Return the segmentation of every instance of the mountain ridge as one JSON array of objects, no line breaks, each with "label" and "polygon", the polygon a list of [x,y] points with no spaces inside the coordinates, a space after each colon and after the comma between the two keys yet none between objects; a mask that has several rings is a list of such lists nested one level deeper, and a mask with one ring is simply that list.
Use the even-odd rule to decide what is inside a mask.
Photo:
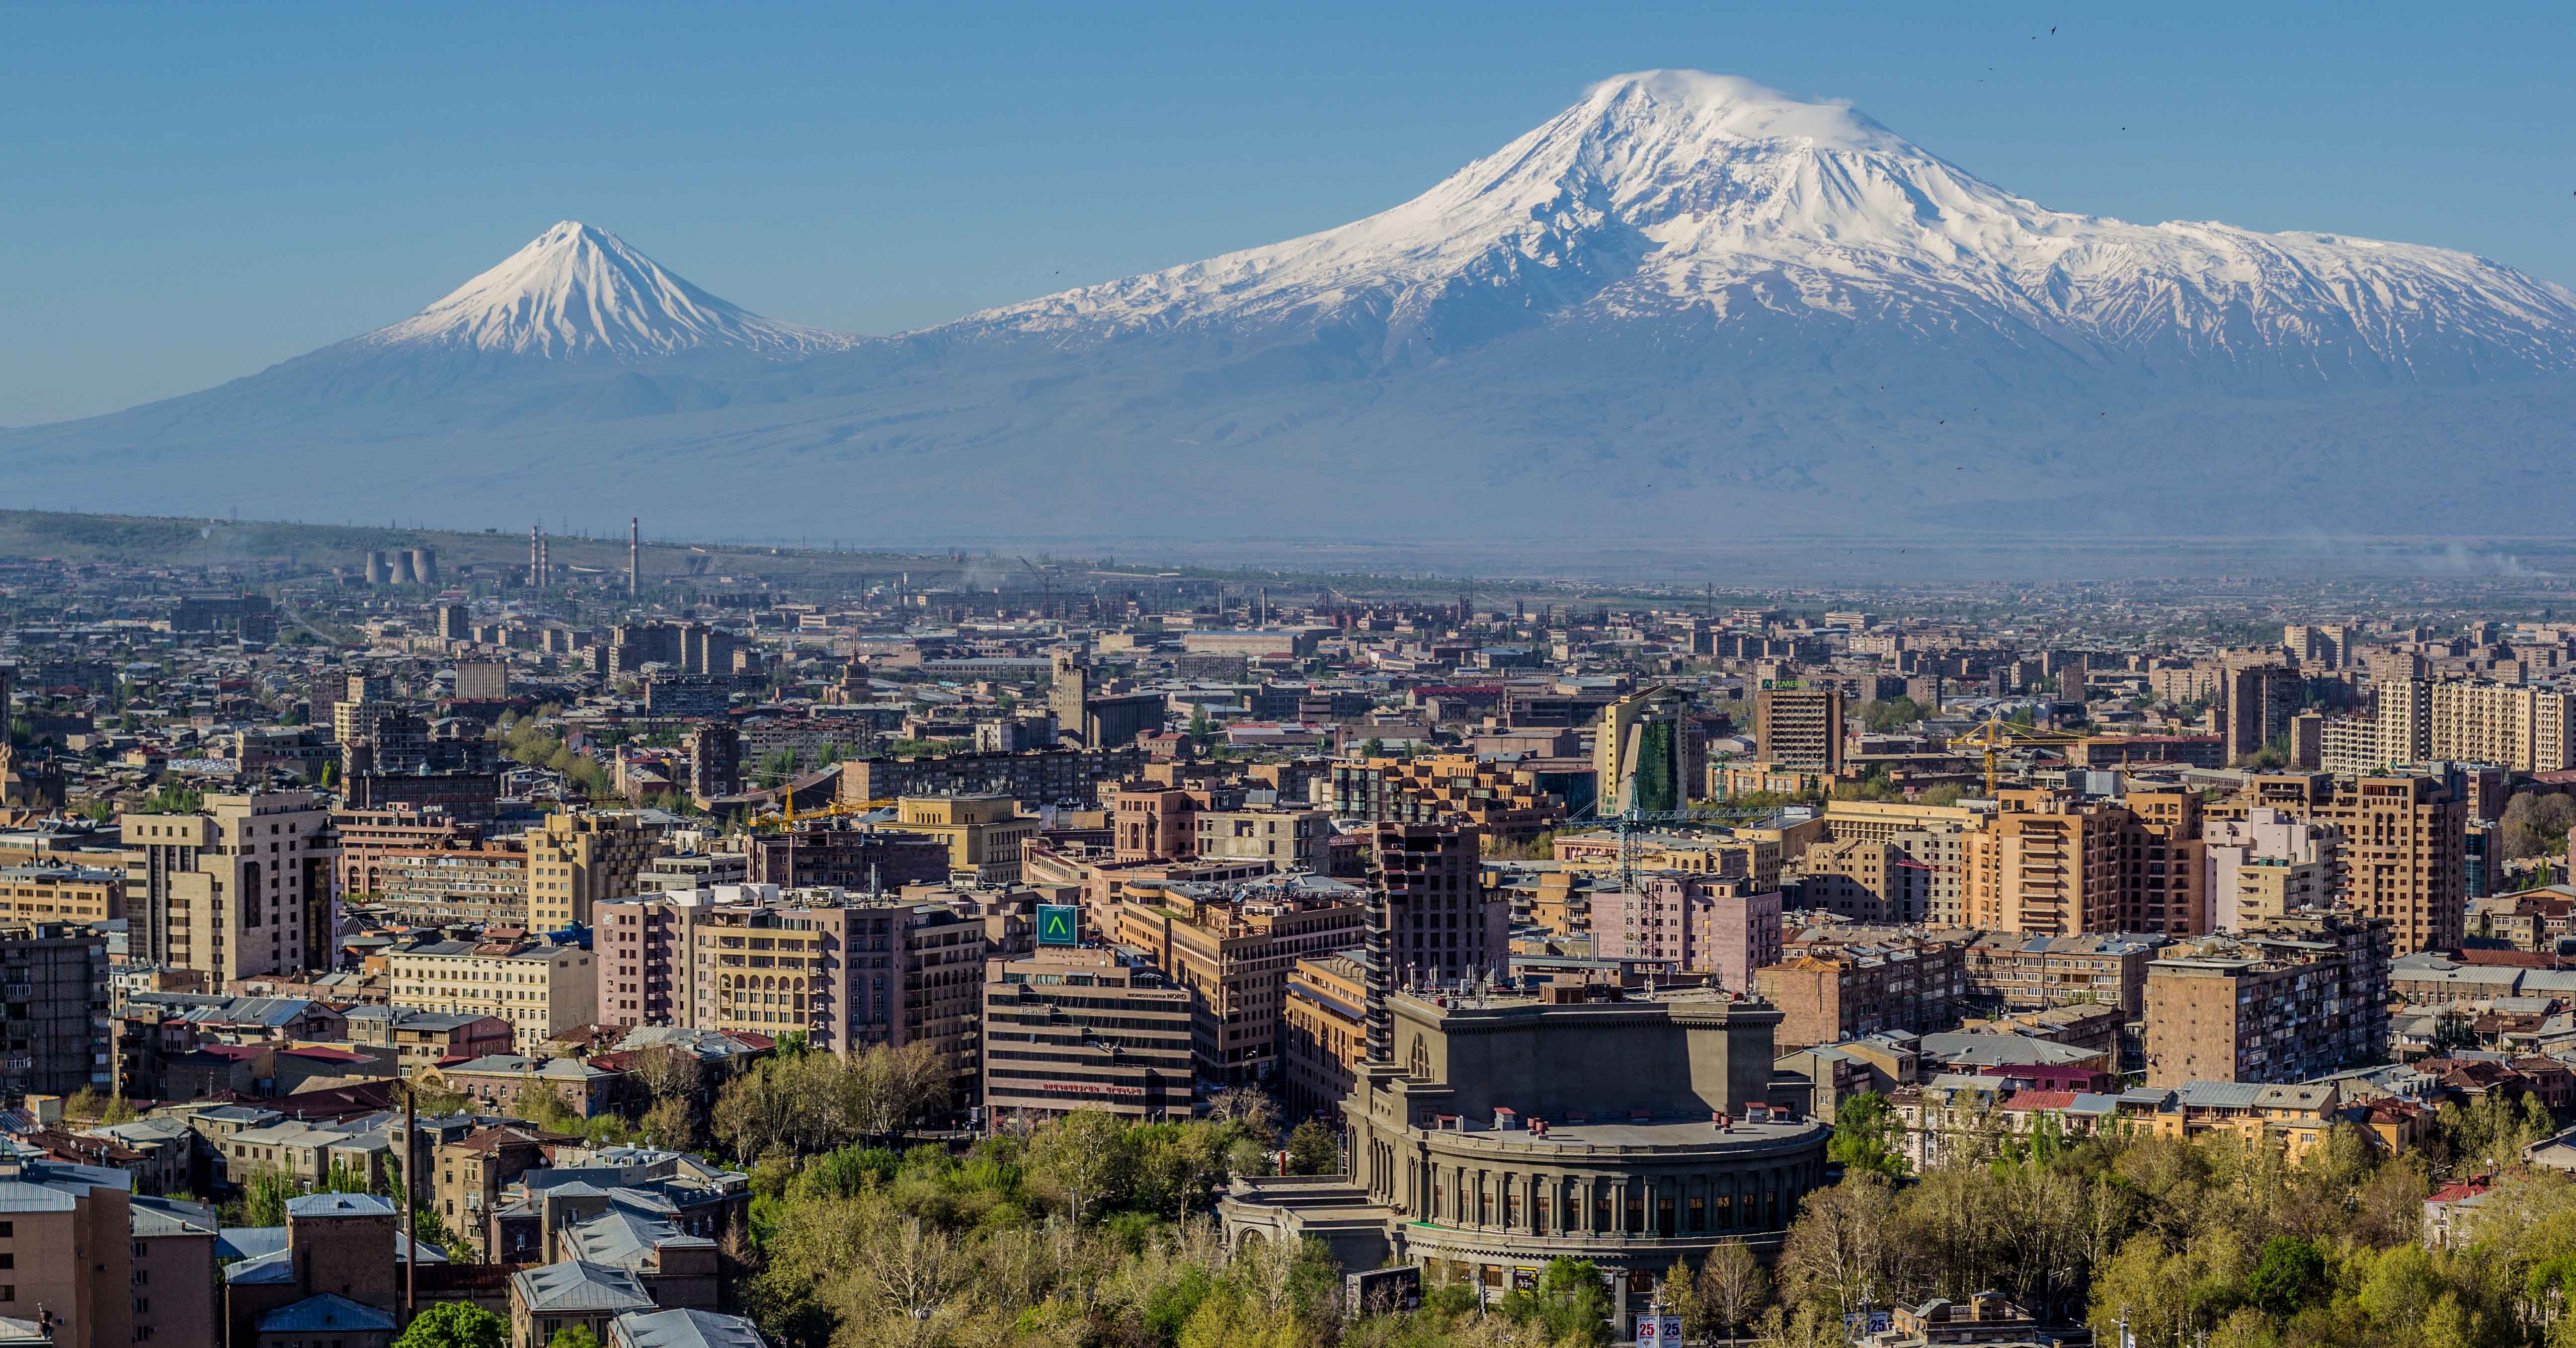
[{"label": "mountain ridge", "polygon": [[[2142,225],[2048,209],[1993,186],[1841,103],[1802,101],[1735,77],[1657,70],[1603,80],[1567,109],[1405,203],[1331,230],[996,308],[893,337],[863,337],[760,318],[690,285],[606,231],[568,220],[413,317],[207,391],[103,418],[0,435],[0,453],[46,504],[133,508],[266,469],[316,504],[360,509],[370,492],[446,489],[461,509],[569,476],[617,512],[722,511],[724,527],[820,526],[862,508],[917,536],[1109,536],[1142,528],[1337,534],[1384,526],[1383,499],[1427,499],[1406,529],[1973,528],[1997,516],[2142,529],[2250,527],[2286,510],[2335,511],[2397,531],[2565,498],[2566,488],[2515,467],[2576,409],[2576,294],[2467,253],[2320,233],[2268,234],[2200,221]],[[2420,481],[2448,466],[2459,490],[2428,500]],[[2215,480],[2237,485],[2222,501],[2190,496]]]}]

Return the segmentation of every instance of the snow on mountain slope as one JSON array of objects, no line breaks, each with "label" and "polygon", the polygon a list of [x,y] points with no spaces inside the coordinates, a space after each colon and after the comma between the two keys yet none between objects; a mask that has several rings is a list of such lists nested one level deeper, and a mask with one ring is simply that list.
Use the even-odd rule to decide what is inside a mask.
[{"label": "snow on mountain slope", "polygon": [[1961,323],[2114,356],[2261,366],[2324,382],[2356,369],[2382,379],[2576,369],[2576,295],[2467,253],[2319,234],[2267,234],[2202,222],[2143,226],[2047,210],[1976,179],[1842,104],[1803,102],[1741,78],[1655,70],[1605,80],[1568,110],[1405,204],[1335,230],[971,315],[953,326],[1079,342],[1142,330],[1300,328],[1353,320],[1380,334],[1378,358],[1398,362],[1418,343],[1441,356],[1555,315],[1628,322],[1697,309],[1724,323],[1798,308],[1936,333]]},{"label": "snow on mountain slope", "polygon": [[764,320],[687,285],[606,232],[567,222],[415,317],[203,392],[80,422],[0,433],[0,462],[20,500],[66,508],[189,511],[253,481],[287,514],[368,516],[408,495],[507,525],[525,494],[573,479],[603,512],[688,517],[715,532],[878,530],[913,538],[1496,536],[1722,538],[1727,530],[2136,532],[2471,531],[2576,508],[2576,486],[2556,467],[2576,411],[2576,294],[2446,249],[2181,222],[2147,226],[2047,210],[1977,179],[1857,112],[1698,72],[1650,72],[1606,81],[1558,116],[1402,205],[1335,230],[997,309],[894,338],[861,338]]},{"label": "snow on mountain slope", "polygon": [[558,223],[500,263],[408,319],[352,340],[360,347],[435,347],[556,358],[603,355],[631,359],[720,347],[790,357],[846,348],[864,340],[853,335],[769,320],[712,295],[667,271],[611,232],[570,220]]}]

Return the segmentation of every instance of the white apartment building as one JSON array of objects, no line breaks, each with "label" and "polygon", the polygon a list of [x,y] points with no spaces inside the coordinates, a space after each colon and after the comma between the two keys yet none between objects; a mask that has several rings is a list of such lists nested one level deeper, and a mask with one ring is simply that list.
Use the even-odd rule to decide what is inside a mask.
[{"label": "white apartment building", "polygon": [[421,1011],[496,1016],[513,1025],[515,1049],[525,1054],[557,1033],[596,1020],[597,978],[591,951],[530,940],[477,942],[449,941],[390,954],[390,1002],[394,1007]]}]

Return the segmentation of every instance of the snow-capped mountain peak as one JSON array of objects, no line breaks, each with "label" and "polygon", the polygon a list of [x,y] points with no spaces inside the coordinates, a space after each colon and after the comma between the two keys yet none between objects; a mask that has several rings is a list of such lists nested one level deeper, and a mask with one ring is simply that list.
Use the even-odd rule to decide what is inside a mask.
[{"label": "snow-capped mountain peak", "polygon": [[375,346],[424,346],[555,358],[590,356],[637,358],[720,348],[788,357],[845,348],[861,340],[851,335],[767,319],[723,300],[669,272],[612,232],[568,219],[556,224],[498,265],[482,273],[412,317],[356,340]]},{"label": "snow-capped mountain peak", "polygon": [[1531,326],[1699,317],[1723,326],[1804,316],[1824,322],[1879,321],[1918,334],[1979,327],[2018,347],[2039,343],[2124,362],[2189,360],[2221,382],[2284,376],[2299,384],[2576,369],[2576,294],[2467,253],[2319,234],[2267,234],[2208,223],[2137,224],[2046,209],[1980,180],[1839,101],[1805,101],[1745,79],[1678,69],[1622,74],[1592,86],[1574,105],[1405,204],[1333,230],[972,315],[959,326],[1080,342],[1128,331],[1329,332],[1374,365],[1442,357]]}]

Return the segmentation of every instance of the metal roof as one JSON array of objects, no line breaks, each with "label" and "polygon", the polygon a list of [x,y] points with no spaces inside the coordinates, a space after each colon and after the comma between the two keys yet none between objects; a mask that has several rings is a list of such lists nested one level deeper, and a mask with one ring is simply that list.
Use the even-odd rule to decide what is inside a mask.
[{"label": "metal roof", "polygon": [[397,1207],[390,1199],[375,1195],[356,1193],[316,1193],[289,1199],[285,1206],[289,1218],[314,1218],[360,1216],[393,1216]]},{"label": "metal roof", "polygon": [[339,1296],[325,1293],[309,1297],[258,1317],[254,1325],[258,1333],[341,1333],[390,1332],[396,1327],[394,1316],[389,1312]]},{"label": "metal roof", "polygon": [[648,1313],[631,1313],[619,1316],[611,1322],[611,1348],[764,1348],[764,1339],[748,1318],[695,1309],[681,1309]]},{"label": "metal roof", "polygon": [[652,1309],[654,1304],[634,1274],[624,1269],[576,1260],[526,1269],[512,1276],[514,1294],[533,1313],[597,1311],[623,1312]]}]

